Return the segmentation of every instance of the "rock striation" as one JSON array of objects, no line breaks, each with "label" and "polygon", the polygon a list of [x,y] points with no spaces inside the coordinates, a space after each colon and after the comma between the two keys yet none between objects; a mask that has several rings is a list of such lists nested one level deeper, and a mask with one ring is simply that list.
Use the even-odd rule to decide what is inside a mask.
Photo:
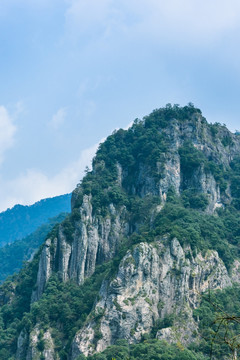
[{"label": "rock striation", "polygon": [[80,219],[75,225],[72,243],[70,244],[67,237],[64,233],[64,229],[60,226],[57,237],[52,240],[48,239],[45,244],[40,257],[39,268],[36,286],[32,296],[32,302],[39,300],[44,290],[45,285],[53,271],[57,272],[63,281],[71,280],[75,280],[79,285],[82,284],[85,278],[90,276],[94,273],[96,265],[109,260],[115,255],[122,237],[129,235],[129,227],[126,218],[126,210],[123,206],[118,212],[111,203],[109,207],[109,215],[104,218],[101,216],[94,216],[92,212],[91,196],[84,195],[83,202],[79,210]]},{"label": "rock striation", "polygon": [[196,332],[197,324],[193,319],[192,312],[199,304],[201,294],[209,288],[213,290],[222,289],[232,284],[226,268],[216,251],[208,251],[204,256],[200,253],[194,258],[190,249],[183,249],[176,238],[171,241],[169,246],[165,247],[164,242],[160,240],[154,244],[140,243],[122,259],[116,276],[110,281],[104,281],[99,294],[100,300],[96,303],[87,323],[76,335],[73,342],[71,360],[76,359],[79,354],[89,355],[96,351],[101,352],[108,346],[113,344],[119,339],[125,339],[130,343],[138,343],[145,334],[149,334],[158,320],[163,319],[172,314],[176,317],[173,325],[157,332],[157,338],[173,342],[181,341],[184,345],[192,341],[194,329]]}]

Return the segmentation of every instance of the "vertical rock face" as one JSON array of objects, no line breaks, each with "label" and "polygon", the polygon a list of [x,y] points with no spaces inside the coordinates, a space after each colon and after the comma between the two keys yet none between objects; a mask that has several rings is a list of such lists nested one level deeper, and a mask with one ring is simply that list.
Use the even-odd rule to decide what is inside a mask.
[{"label": "vertical rock face", "polygon": [[[126,211],[124,206],[118,213],[112,204],[109,208],[110,215],[103,218],[97,215],[93,216],[92,214],[91,197],[85,195],[80,211],[81,219],[76,225],[71,246],[66,245],[58,249],[60,263],[57,259],[56,267],[64,261],[66,266],[57,269],[62,272],[64,280],[69,279],[75,279],[80,284],[83,282],[85,277],[88,277],[94,273],[96,264],[100,264],[110,259],[115,255],[119,245],[123,236],[128,234],[128,224],[125,215]],[[66,240],[63,235],[61,242],[66,244]]]},{"label": "vertical rock face", "polygon": [[52,272],[51,263],[51,256],[50,251],[51,241],[49,238],[45,243],[40,257],[38,274],[37,277],[37,283],[36,290],[33,291],[32,296],[32,302],[39,300],[44,290],[45,285],[50,276]]},{"label": "vertical rock face", "polygon": [[[124,206],[118,213],[111,203],[109,210],[110,214],[104,218],[100,216],[92,216],[91,196],[84,195],[83,203],[79,210],[80,220],[76,223],[71,243],[68,241],[62,226],[59,227],[58,236],[53,241],[47,240],[45,244],[40,258],[36,289],[33,293],[32,298],[32,302],[39,300],[44,290],[45,285],[53,270],[57,272],[63,281],[74,280],[79,284],[82,284],[85,278],[91,276],[95,270],[96,264],[100,264],[110,259],[115,255],[123,236],[126,236],[129,232],[128,224],[126,218],[126,210]],[[49,250],[52,246],[52,251]]]},{"label": "vertical rock face", "polygon": [[[194,173],[193,175],[184,186],[187,189],[193,189],[197,193],[206,195],[208,200],[208,204],[206,209],[206,213],[213,214],[217,208],[224,207],[224,203],[226,202],[226,197],[230,198],[230,194],[227,192],[223,195],[221,194],[219,186],[216,181],[213,175],[210,173],[205,172],[204,167],[199,167]],[[222,200],[224,196],[224,201]]]},{"label": "vertical rock face", "polygon": [[23,329],[20,334],[18,338],[17,345],[16,360],[21,360],[26,358],[26,355],[28,347],[29,339],[29,335],[25,329]]},{"label": "vertical rock face", "polygon": [[201,293],[209,288],[213,289],[222,288],[232,285],[225,266],[215,251],[210,251],[203,257],[200,253],[194,258],[191,253],[191,260],[185,256],[185,252],[176,238],[170,244],[166,249],[161,241],[155,246],[145,243],[139,243],[134,250],[127,253],[120,264],[116,277],[110,282],[104,281],[100,292],[100,299],[96,304],[93,312],[84,328],[76,335],[72,347],[72,360],[81,353],[88,355],[96,351],[102,351],[108,346],[115,343],[119,339],[125,339],[130,343],[139,342],[145,333],[150,333],[157,320],[162,319],[171,314],[176,314],[174,330],[168,328],[158,332],[156,337],[173,341],[177,339],[185,343],[191,341],[192,333],[197,326],[192,317],[192,310],[198,306]]},{"label": "vertical rock face", "polygon": [[30,334],[28,350],[25,359],[28,360],[56,360],[60,358],[55,354],[54,348],[54,344],[51,335],[50,331],[48,330],[42,334],[40,330],[38,324],[32,331]]},{"label": "vertical rock face", "polygon": [[211,174],[207,174],[201,169],[197,175],[199,180],[199,192],[204,194],[208,194],[208,199],[209,203],[207,208],[207,212],[210,213],[214,213],[215,209],[223,206],[219,187],[216,182],[213,175]]},{"label": "vertical rock face", "polygon": [[53,340],[50,331],[48,330],[44,332],[40,330],[40,326],[37,324],[29,335],[26,330],[22,330],[18,338],[16,360],[59,360],[58,356],[55,352]]},{"label": "vertical rock face", "polygon": [[[183,175],[181,171],[179,151],[186,141],[191,142],[197,150],[203,154],[207,161],[213,161],[215,165],[219,165],[224,169],[228,168],[230,163],[233,159],[240,151],[240,138],[230,133],[227,128],[220,127],[217,137],[213,138],[211,128],[206,125],[206,122],[200,114],[195,114],[191,120],[181,121],[172,118],[167,127],[158,130],[166,139],[168,146],[167,151],[161,154],[162,161],[157,161],[156,165],[157,173],[153,176],[152,168],[147,164],[139,163],[134,175],[135,181],[130,185],[125,182],[129,174],[127,168],[122,167],[119,163],[117,164],[118,174],[118,184],[123,187],[129,193],[143,197],[150,194],[159,196],[163,203],[165,202],[168,190],[173,188],[178,195],[184,188],[194,188],[196,192],[202,193],[208,195],[209,204],[207,210],[208,213],[213,213],[217,207],[222,207],[225,203],[230,201],[231,195],[228,187],[226,191],[222,193],[211,171],[206,171],[202,165],[196,169],[186,184],[183,184]],[[228,138],[232,146],[225,146],[223,139]]]},{"label": "vertical rock face", "polygon": [[[159,182],[159,194],[162,201],[165,202],[168,190],[171,188],[175,189],[177,195],[178,194],[180,193],[181,180],[180,165],[180,158],[178,154],[173,154],[170,159],[166,161],[163,171],[163,174]],[[161,171],[159,168],[159,172]]]}]

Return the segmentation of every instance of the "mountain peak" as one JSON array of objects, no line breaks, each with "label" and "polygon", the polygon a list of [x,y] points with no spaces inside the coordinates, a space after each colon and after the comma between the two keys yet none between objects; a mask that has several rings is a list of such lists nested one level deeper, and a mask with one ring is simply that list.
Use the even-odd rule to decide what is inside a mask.
[{"label": "mountain peak", "polygon": [[[207,181],[202,179],[202,185],[197,183],[196,177],[213,176],[212,182],[216,181],[214,201],[221,201],[216,193],[224,189],[226,181],[216,173],[223,172],[219,168],[227,169],[235,156],[240,153],[240,137],[233,134],[224,126],[218,123],[208,124],[201,111],[190,104],[183,107],[167,105],[166,107],[154,110],[151,114],[143,118],[143,120],[136,119],[131,127],[127,130],[120,129],[112,134],[100,146],[93,161],[93,170],[86,175],[73,194],[72,203],[73,208],[80,205],[84,194],[98,194],[100,203],[123,204],[125,195],[136,195],[142,197],[148,194],[159,196],[161,201],[165,200],[168,191],[172,186],[179,195],[187,186],[203,192],[209,192]],[[216,205],[212,204],[208,211],[213,211]],[[94,200],[93,209],[98,206]],[[225,197],[230,194],[225,193]]]}]

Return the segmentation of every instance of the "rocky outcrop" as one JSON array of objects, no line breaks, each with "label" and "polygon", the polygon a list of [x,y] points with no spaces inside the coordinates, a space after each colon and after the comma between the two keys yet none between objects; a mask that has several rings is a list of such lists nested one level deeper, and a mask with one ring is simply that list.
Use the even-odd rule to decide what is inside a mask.
[{"label": "rocky outcrop", "polygon": [[59,360],[59,356],[55,353],[53,340],[51,335],[50,330],[45,331],[41,330],[39,325],[37,324],[31,332],[30,334],[27,334],[26,330],[22,330],[19,336],[18,341],[17,347],[16,360],[24,360],[22,359],[31,360]]},{"label": "rocky outcrop", "polygon": [[240,284],[240,261],[236,259],[234,262],[231,272],[231,277],[233,282]]},{"label": "rocky outcrop", "polygon": [[84,278],[90,276],[94,272],[96,264],[99,264],[110,259],[115,255],[121,241],[121,238],[129,233],[128,224],[126,218],[126,210],[123,206],[120,211],[116,211],[115,207],[111,203],[109,207],[109,214],[104,218],[96,216],[92,216],[91,198],[85,196],[84,199],[83,205],[80,210],[81,214],[81,221],[77,224],[72,247],[72,256],[69,265],[69,278],[75,278],[79,284],[83,282]]},{"label": "rocky outcrop", "polygon": [[[208,205],[206,209],[206,213],[213,214],[217,208],[225,207],[224,206],[219,186],[216,181],[214,177],[211,173],[207,173],[205,172],[203,167],[199,167],[195,172],[191,180],[191,182],[192,183],[188,184],[190,189],[192,185],[192,187],[196,190],[195,191],[201,194],[205,194],[207,197],[208,201]],[[226,194],[224,198],[226,198]]]},{"label": "rocky outcrop", "polygon": [[47,239],[42,250],[39,263],[39,268],[37,278],[37,285],[35,290],[33,291],[32,296],[32,302],[39,300],[44,290],[45,285],[50,276],[52,272],[51,263],[51,255],[50,251],[51,241],[50,239]]},{"label": "rocky outcrop", "polygon": [[17,345],[16,360],[21,360],[26,358],[27,348],[28,350],[29,339],[29,335],[25,328],[20,333],[20,334],[18,338]]},{"label": "rocky outcrop", "polygon": [[[164,203],[169,189],[174,189],[176,194],[180,194],[183,189],[192,188],[197,192],[203,193],[208,196],[209,204],[206,210],[209,213],[213,213],[218,208],[231,201],[231,195],[229,185],[222,194],[214,176],[211,172],[205,170],[201,165],[192,175],[187,184],[183,184],[183,174],[181,174],[179,148],[183,145],[185,141],[189,141],[193,144],[195,148],[202,152],[207,160],[211,160],[215,164],[227,169],[234,157],[240,153],[240,137],[231,133],[226,127],[218,127],[218,132],[217,136],[213,136],[211,129],[207,124],[205,119],[199,114],[195,114],[191,120],[182,121],[175,119],[170,119],[168,127],[159,129],[159,131],[165,138],[168,148],[167,152],[161,154],[161,158],[156,164],[157,172],[157,176],[153,174],[152,168],[147,164],[139,163],[138,167],[134,176],[136,181],[130,186],[126,180],[128,177],[128,170],[122,167],[119,163],[117,164],[118,180],[119,186],[123,186],[128,193],[143,197],[149,194],[159,196],[163,204]],[[224,139],[228,139],[229,145],[224,144]]]},{"label": "rocky outcrop", "polygon": [[75,224],[74,232],[72,236],[73,240],[70,242],[64,232],[64,227],[60,225],[57,238],[52,240],[47,240],[42,251],[39,266],[36,288],[33,293],[32,297],[32,301],[39,300],[44,290],[45,285],[52,271],[56,271],[63,281],[71,280],[75,280],[78,284],[82,284],[85,278],[90,276],[94,273],[96,265],[109,260],[115,255],[123,236],[128,235],[129,231],[128,223],[126,219],[126,210],[124,206],[118,212],[110,203],[108,215],[104,217],[92,214],[91,196],[84,195],[82,206],[78,209],[80,218]]},{"label": "rocky outcrop", "polygon": [[128,252],[121,262],[116,277],[111,281],[104,281],[100,291],[100,299],[96,304],[87,324],[76,335],[73,343],[71,359],[74,360],[81,353],[86,355],[104,350],[107,346],[113,344],[119,339],[125,339],[130,343],[135,343],[140,341],[143,335],[151,332],[158,319],[163,319],[172,314],[176,315],[174,327],[161,329],[157,333],[157,337],[171,341],[179,340],[184,343],[191,342],[193,331],[198,327],[192,317],[192,310],[199,305],[200,294],[208,289],[224,288],[231,285],[231,280],[224,264],[215,251],[208,251],[205,256],[199,254],[194,258],[190,249],[183,249],[177,239],[173,239],[170,245],[166,247],[164,239],[158,241],[153,245],[146,243],[141,243],[132,250]]},{"label": "rocky outcrop", "polygon": [[174,189],[176,193],[176,194],[180,195],[181,180],[180,163],[180,159],[179,155],[176,151],[175,153],[171,153],[171,155],[168,154],[168,158],[164,160],[164,166],[161,162],[157,162],[156,167],[157,165],[157,170],[159,178],[159,180],[157,190],[157,194],[160,198],[162,203],[162,205],[166,202],[167,196],[169,189]]}]

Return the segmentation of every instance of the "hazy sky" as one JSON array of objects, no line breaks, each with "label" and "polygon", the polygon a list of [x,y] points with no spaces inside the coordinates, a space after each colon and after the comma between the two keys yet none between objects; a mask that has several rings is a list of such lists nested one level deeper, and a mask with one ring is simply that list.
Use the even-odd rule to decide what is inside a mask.
[{"label": "hazy sky", "polygon": [[201,109],[208,121],[225,123],[232,131],[240,128],[239,90],[240,84],[240,0],[180,0],[0,0],[0,196],[0,211],[17,203],[30,204],[42,198],[70,192],[82,177],[85,168],[97,148],[97,144],[116,128],[125,127],[137,117],[141,118],[155,109],[169,103],[184,105],[190,102]]}]

